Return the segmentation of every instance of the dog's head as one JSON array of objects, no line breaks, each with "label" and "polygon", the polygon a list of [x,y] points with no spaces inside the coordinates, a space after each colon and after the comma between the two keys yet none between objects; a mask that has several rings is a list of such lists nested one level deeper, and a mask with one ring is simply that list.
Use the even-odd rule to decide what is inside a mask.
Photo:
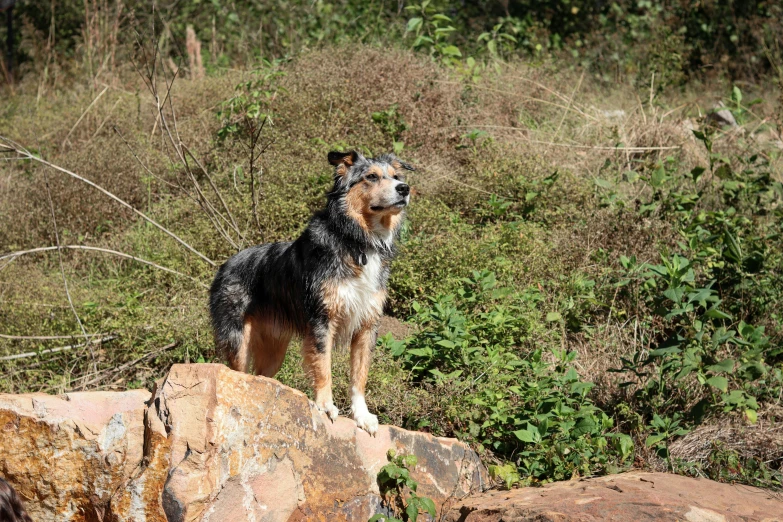
[{"label": "dog's head", "polygon": [[412,166],[402,161],[392,154],[386,154],[373,158],[366,158],[358,151],[342,152],[333,151],[328,154],[328,160],[335,168],[335,184],[330,196],[344,199],[349,215],[360,215],[366,220],[375,221],[374,217],[379,217],[400,214],[410,201],[410,188],[405,179],[405,172],[415,170]]}]

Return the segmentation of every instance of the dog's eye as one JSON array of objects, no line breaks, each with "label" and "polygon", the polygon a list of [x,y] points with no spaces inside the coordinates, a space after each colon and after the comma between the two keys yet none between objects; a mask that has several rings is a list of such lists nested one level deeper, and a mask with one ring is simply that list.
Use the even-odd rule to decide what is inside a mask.
[{"label": "dog's eye", "polygon": [[366,179],[373,182],[378,181],[379,177],[375,174],[370,174],[366,176]]},{"label": "dog's eye", "polygon": [[400,176],[395,174],[393,177],[393,179],[398,180],[400,180]]}]

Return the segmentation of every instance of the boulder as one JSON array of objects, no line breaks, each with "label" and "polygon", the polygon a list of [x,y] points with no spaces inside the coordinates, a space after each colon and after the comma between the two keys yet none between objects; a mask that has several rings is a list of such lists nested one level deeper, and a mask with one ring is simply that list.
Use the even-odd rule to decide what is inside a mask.
[{"label": "boulder", "polygon": [[98,392],[70,393],[59,397],[42,394],[14,395],[0,395],[0,474],[18,490],[34,520],[104,520],[112,497],[119,488],[123,488],[134,471],[142,465],[144,449],[144,417],[150,393],[144,389],[124,392]]},{"label": "boulder", "polygon": [[521,522],[525,521],[548,522],[634,521],[673,520],[696,522],[735,522],[744,521],[783,522],[783,500],[772,492],[746,486],[729,485],[708,480],[660,473],[630,472],[625,474],[555,483],[537,488],[524,488],[508,491],[491,491],[476,495],[452,507],[442,519],[447,522]]},{"label": "boulder", "polygon": [[42,395],[0,395],[0,474],[18,489],[35,520],[60,521],[224,521],[365,520],[383,510],[376,478],[390,448],[418,457],[419,464],[411,474],[419,483],[419,494],[431,497],[444,513],[456,502],[486,485],[486,473],[475,453],[458,441],[381,425],[375,438],[358,429],[352,420],[342,417],[332,424],[303,394],[273,380],[232,371],[220,364],[175,365],[151,395],[147,391],[78,393],[58,397]]}]

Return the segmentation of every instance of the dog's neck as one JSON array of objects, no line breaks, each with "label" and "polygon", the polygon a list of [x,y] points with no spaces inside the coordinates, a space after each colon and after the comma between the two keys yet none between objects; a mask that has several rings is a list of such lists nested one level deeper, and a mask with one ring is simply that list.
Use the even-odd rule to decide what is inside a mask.
[{"label": "dog's neck", "polygon": [[351,256],[361,265],[366,264],[368,255],[377,254],[384,258],[391,258],[394,254],[394,242],[398,226],[392,229],[384,226],[382,217],[370,219],[364,228],[357,220],[346,214],[339,201],[333,200],[328,203],[326,213],[329,228],[332,233],[341,237],[349,248]]}]

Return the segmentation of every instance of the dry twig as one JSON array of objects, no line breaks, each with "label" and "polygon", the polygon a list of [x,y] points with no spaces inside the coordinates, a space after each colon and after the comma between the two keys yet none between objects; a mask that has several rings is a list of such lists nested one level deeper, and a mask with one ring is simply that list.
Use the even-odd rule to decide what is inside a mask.
[{"label": "dry twig", "polygon": [[105,342],[116,339],[118,336],[108,336],[103,338],[89,340],[85,343],[41,350],[34,352],[27,352],[0,357],[0,361],[7,361],[33,357],[48,354],[56,353],[95,344],[99,344]]},{"label": "dry twig", "polygon": [[146,221],[150,223],[174,239],[190,251],[212,266],[217,266],[216,263],[202,254],[178,236],[158,223],[154,220],[125,201],[93,182],[76,174],[73,172],[36,156],[20,145],[6,137],[0,135],[0,141],[5,142],[5,145],[0,144],[4,148],[14,151],[25,159],[33,161],[49,167],[66,174],[91,186],[132,211]]},{"label": "dry twig", "polygon": [[82,245],[60,245],[62,246],[43,247],[27,250],[13,252],[0,256],[0,260],[8,258],[15,258],[23,255],[60,249],[66,249],[94,251],[112,254],[121,257],[133,260],[172,274],[182,277],[187,278],[205,288],[209,286],[197,279],[169,268],[164,267],[153,262],[122,252],[104,248]]}]

